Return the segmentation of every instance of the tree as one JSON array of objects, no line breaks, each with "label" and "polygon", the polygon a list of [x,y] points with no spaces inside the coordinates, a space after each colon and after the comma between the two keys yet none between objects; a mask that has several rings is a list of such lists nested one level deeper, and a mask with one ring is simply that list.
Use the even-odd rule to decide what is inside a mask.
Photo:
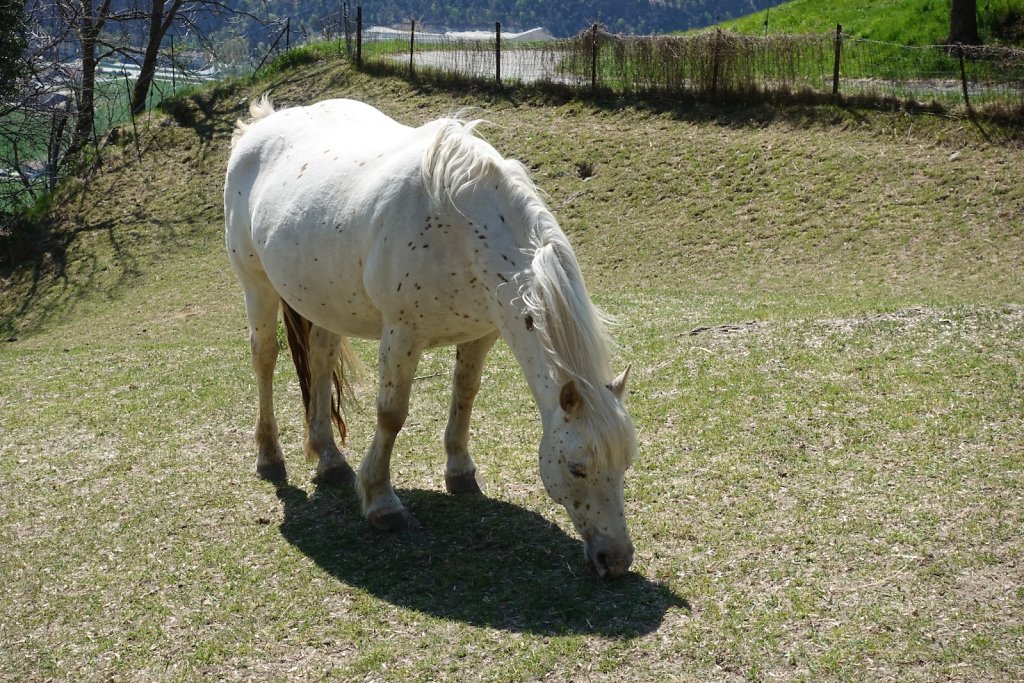
[{"label": "tree", "polygon": [[[136,111],[144,106],[156,73],[162,42],[172,28],[187,39],[189,59],[209,62],[218,51],[219,43],[239,29],[224,19],[239,17],[263,23],[249,12],[231,8],[225,0],[0,0],[0,240],[13,234],[19,210],[57,187],[70,168],[93,169],[101,167],[103,147],[98,139],[98,116],[104,105],[114,107],[115,91],[123,91],[122,74],[105,75],[100,65],[106,59],[140,67],[131,102]],[[81,153],[92,146],[96,152],[88,167],[78,165],[87,158]]]},{"label": "tree", "polygon": [[0,101],[6,101],[13,91],[20,77],[24,75],[26,64],[23,56],[27,44],[24,5],[20,0],[0,0]]},{"label": "tree", "polygon": [[[72,121],[75,108],[69,93],[77,92],[77,73],[63,61],[69,53],[56,48],[66,42],[69,37],[53,5],[48,2],[45,7],[40,2],[18,3],[20,12],[11,15],[10,4],[0,0],[0,8],[5,16],[0,33],[3,39],[3,53],[13,58],[15,41],[20,49],[15,67],[4,69],[4,87],[0,97],[0,166],[4,171],[4,182],[0,184],[0,208],[6,221],[25,200],[37,197],[39,191],[55,188],[57,180],[57,169],[64,161],[69,142],[68,127]],[[12,42],[8,28],[14,34],[15,25],[21,26]],[[8,19],[18,24],[8,24]]]},{"label": "tree", "polygon": [[216,25],[225,16],[240,15],[257,19],[248,13],[230,8],[224,0],[29,0],[35,23],[52,25],[51,35],[60,37],[51,39],[56,57],[50,61],[63,69],[69,52],[74,52],[77,63],[71,88],[75,103],[75,120],[69,156],[81,150],[96,138],[96,99],[97,71],[103,59],[117,55],[124,62],[137,64],[140,70],[130,96],[130,109],[134,115],[144,110],[156,73],[162,44],[170,29],[175,26],[190,32],[193,43],[206,43],[204,25]]},{"label": "tree", "polygon": [[953,44],[979,45],[981,41],[978,31],[977,16],[977,0],[952,0],[950,16],[950,32],[947,42]]},{"label": "tree", "polygon": [[223,42],[214,46],[209,37],[213,27],[222,26],[232,19],[243,19],[264,27],[269,23],[259,16],[246,10],[243,3],[229,3],[223,0],[150,0],[147,7],[138,7],[137,2],[132,0],[133,15],[126,16],[128,20],[145,23],[145,27],[138,32],[143,37],[139,46],[135,47],[125,44],[116,49],[125,59],[139,64],[140,71],[131,95],[130,106],[132,114],[138,114],[145,109],[148,95],[153,83],[163,43],[172,28],[188,34],[193,42],[204,45],[211,52],[219,54],[223,52]]},{"label": "tree", "polygon": [[111,18],[111,0],[105,0],[95,3],[90,0],[57,0],[56,4],[59,13],[67,26],[71,28],[78,39],[81,75],[80,85],[75,94],[78,114],[71,145],[71,152],[74,153],[81,149],[95,136],[95,103],[96,69],[104,54],[98,54],[97,49],[101,47],[100,38],[104,27]]},{"label": "tree", "polygon": [[148,36],[139,75],[137,79],[132,93],[130,106],[132,114],[137,114],[145,110],[148,93],[154,78],[161,45],[165,36],[173,24],[177,15],[183,4],[183,0],[152,0],[150,6],[148,14]]}]

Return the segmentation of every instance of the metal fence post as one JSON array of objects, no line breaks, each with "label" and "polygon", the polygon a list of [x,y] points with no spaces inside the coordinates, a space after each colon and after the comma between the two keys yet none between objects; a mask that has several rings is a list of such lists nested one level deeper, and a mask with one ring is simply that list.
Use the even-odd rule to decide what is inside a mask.
[{"label": "metal fence post", "polygon": [[970,103],[967,77],[965,63],[965,51],[962,43],[957,43],[959,63],[962,87],[965,104],[969,117],[973,118],[973,110]]},{"label": "metal fence post", "polygon": [[842,28],[841,24],[837,24],[835,40],[834,58],[833,81],[832,93],[835,97],[839,92],[840,62],[842,39]]},{"label": "metal fence post", "polygon": [[594,23],[591,28],[592,46],[591,75],[591,84],[592,90],[596,90],[597,84],[597,73],[598,51],[598,24]]},{"label": "metal fence post", "polygon": [[342,53],[342,40],[344,40],[344,52],[348,57],[352,57],[350,34],[349,7],[347,2],[342,2],[339,17],[339,53]]},{"label": "metal fence post", "polygon": [[356,13],[356,22],[357,26],[356,35],[356,64],[357,68],[362,68],[362,24],[363,20],[362,11],[362,6],[358,5]]},{"label": "metal fence post", "polygon": [[173,32],[170,36],[171,69],[172,85],[172,95],[176,93],[176,66],[174,42],[174,35]]},{"label": "metal fence post", "polygon": [[414,41],[416,21],[415,20],[411,20],[409,55],[409,71],[410,77],[414,77],[415,73],[414,62]]},{"label": "metal fence post", "polygon": [[284,35],[284,29],[282,32],[278,34],[273,43],[269,48],[267,52],[263,58],[254,70],[252,75],[254,75],[259,71],[270,56],[277,48],[279,42]]},{"label": "metal fence post", "polygon": [[501,22],[495,22],[496,40],[495,54],[496,60],[496,69],[495,74],[496,78],[496,82],[500,87],[501,83]]},{"label": "metal fence post", "polygon": [[722,33],[722,29],[717,29],[713,49],[712,79],[710,95],[714,96],[717,92],[720,62],[720,48]]}]

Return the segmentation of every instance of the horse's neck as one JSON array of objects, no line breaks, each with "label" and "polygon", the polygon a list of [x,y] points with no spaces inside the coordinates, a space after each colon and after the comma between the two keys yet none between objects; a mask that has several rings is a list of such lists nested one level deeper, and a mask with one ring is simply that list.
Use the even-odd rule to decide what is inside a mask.
[{"label": "horse's neck", "polygon": [[542,322],[530,316],[523,301],[521,289],[525,278],[529,277],[530,256],[524,245],[510,232],[503,237],[495,235],[485,242],[489,248],[479,250],[475,257],[477,271],[481,273],[489,289],[495,294],[492,307],[494,322],[519,363],[538,407],[545,422],[556,406],[559,387],[553,370],[548,362],[548,353],[543,344],[537,328]]},{"label": "horse's neck", "polygon": [[547,421],[553,413],[558,404],[557,398],[560,387],[554,370],[548,362],[547,354],[536,328],[540,321],[534,321],[525,310],[515,284],[499,287],[499,325],[503,338],[512,351],[520,365],[546,427]]},{"label": "horse's neck", "polygon": [[[495,322],[520,365],[546,426],[557,407],[560,387],[556,371],[549,362],[548,355],[537,329],[542,321],[532,319],[524,305],[520,289],[529,275],[535,240],[532,227],[538,220],[538,214],[547,211],[539,200],[534,205],[527,196],[517,195],[514,186],[507,185],[502,191],[483,191],[464,198],[459,217],[469,223],[462,234],[471,237],[475,266],[496,296]],[[488,181],[477,186],[490,189]]]}]

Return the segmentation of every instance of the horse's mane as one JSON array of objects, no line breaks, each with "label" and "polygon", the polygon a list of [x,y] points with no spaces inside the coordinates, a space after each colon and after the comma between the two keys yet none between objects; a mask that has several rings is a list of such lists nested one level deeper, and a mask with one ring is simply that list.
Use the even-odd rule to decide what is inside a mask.
[{"label": "horse's mane", "polygon": [[521,299],[546,352],[548,363],[560,383],[574,380],[588,410],[584,411],[593,433],[609,446],[606,457],[630,459],[635,451],[635,435],[620,403],[607,386],[613,379],[610,363],[612,343],[607,329],[612,319],[593,304],[587,291],[575,252],[561,228],[541,197],[525,166],[517,161],[505,159],[488,143],[474,133],[482,121],[443,120],[434,140],[424,154],[423,174],[426,185],[436,201],[449,202],[458,210],[460,196],[471,191],[495,191],[504,193],[529,229],[531,268],[518,278]]}]

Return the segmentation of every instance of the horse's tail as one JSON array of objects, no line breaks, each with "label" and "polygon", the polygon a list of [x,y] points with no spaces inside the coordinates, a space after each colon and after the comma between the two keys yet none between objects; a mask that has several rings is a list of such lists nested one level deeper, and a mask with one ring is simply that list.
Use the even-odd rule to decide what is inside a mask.
[{"label": "horse's tail", "polygon": [[256,122],[273,114],[276,110],[270,98],[269,92],[265,92],[260,98],[251,101],[249,107],[249,111],[252,118],[248,123],[237,119],[231,140],[231,147],[234,148],[237,143],[248,129],[251,124]]},{"label": "horse's tail", "polygon": [[[312,324],[282,300],[281,305],[288,343],[298,378],[308,426],[310,403],[311,375],[308,356],[310,335]],[[343,398],[354,398],[354,392],[347,375],[361,367],[359,361],[347,337],[341,337],[341,346],[337,364],[332,373],[333,390],[331,400],[331,417],[338,430],[343,446],[347,436],[347,427],[343,417]]]}]

